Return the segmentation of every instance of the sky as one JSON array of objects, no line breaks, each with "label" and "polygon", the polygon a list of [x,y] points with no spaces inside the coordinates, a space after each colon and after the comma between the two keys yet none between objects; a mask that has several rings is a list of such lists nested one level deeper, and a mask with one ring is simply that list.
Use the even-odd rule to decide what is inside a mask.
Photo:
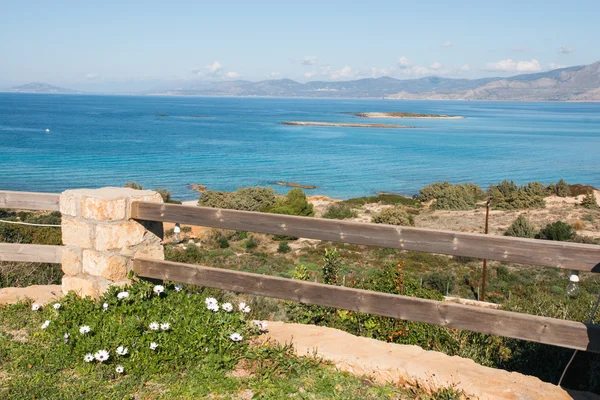
[{"label": "sky", "polygon": [[372,1],[259,1],[163,1],[106,0],[100,1],[28,1],[0,0],[0,88],[34,82],[43,82],[74,89],[103,91],[147,89],[162,86],[178,87],[192,81],[290,79],[302,82],[313,80],[331,81],[386,76],[402,79],[436,76],[471,79],[492,76],[507,76],[593,63],[600,60],[600,25],[597,20],[600,13],[600,0],[573,0],[569,2],[550,0],[491,1],[487,0]]}]

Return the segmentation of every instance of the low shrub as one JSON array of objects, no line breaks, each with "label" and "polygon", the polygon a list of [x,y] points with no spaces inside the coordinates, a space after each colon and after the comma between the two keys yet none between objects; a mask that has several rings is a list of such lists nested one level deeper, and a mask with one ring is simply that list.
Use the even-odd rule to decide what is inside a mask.
[{"label": "low shrub", "polygon": [[372,216],[371,222],[374,223],[394,225],[410,226],[414,226],[414,219],[413,215],[409,214],[406,210],[400,207],[390,207],[392,208],[387,208],[376,214]]},{"label": "low shrub", "polygon": [[366,204],[378,204],[399,206],[401,205],[413,207],[422,207],[419,201],[414,199],[397,194],[385,193],[381,193],[375,196],[368,196],[357,198],[348,199],[341,203],[349,205],[353,207],[360,207]]},{"label": "low shrub", "polygon": [[353,209],[346,203],[333,203],[327,208],[325,213],[323,214],[323,218],[332,219],[337,219],[341,220],[351,218],[355,218],[358,216],[357,212]]},{"label": "low shrub", "polygon": [[569,185],[562,179],[561,179],[555,184],[550,184],[548,187],[548,193],[551,195],[555,195],[561,197],[566,197],[571,196],[571,189]]},{"label": "low shrub", "polygon": [[278,253],[287,253],[291,251],[291,249],[287,241],[285,240],[283,240],[279,242],[279,244],[277,250]]},{"label": "low shrub", "polygon": [[571,241],[574,237],[575,234],[572,226],[562,221],[558,221],[549,224],[538,233],[538,238],[546,240],[565,241]]},{"label": "low shrub", "polygon": [[514,210],[529,209],[544,208],[545,206],[544,196],[539,194],[537,185],[531,184],[529,186],[519,187],[511,181],[504,180],[504,181],[496,185],[491,185],[488,191],[488,194],[491,198],[491,207],[495,209],[506,210]]},{"label": "low shrub", "polygon": [[217,239],[217,242],[220,248],[229,248],[230,244],[229,245],[229,240],[225,237],[221,237]]},{"label": "low shrub", "polygon": [[451,184],[447,182],[438,182],[422,188],[417,197],[418,200],[424,202],[435,200],[432,206],[433,209],[448,210],[467,210],[475,208],[477,202],[485,198],[485,194],[481,188],[474,184]]},{"label": "low shrub", "polygon": [[248,238],[245,243],[245,247],[246,251],[250,251],[256,248],[258,245],[252,238]]},{"label": "low shrub", "polygon": [[295,188],[291,190],[283,197],[278,198],[271,207],[267,207],[264,211],[269,213],[290,215],[305,216],[313,216],[314,214],[313,205],[307,201],[305,193],[299,188]]},{"label": "low shrub", "polygon": [[207,191],[201,194],[198,205],[208,207],[230,209],[249,211],[262,211],[274,205],[276,200],[275,192],[272,188],[256,187],[239,188],[236,192],[229,192]]},{"label": "low shrub", "polygon": [[581,220],[576,220],[572,225],[572,226],[575,231],[579,231],[584,229],[585,225],[585,223]]},{"label": "low shrub", "polygon": [[600,207],[597,202],[594,193],[590,191],[590,192],[586,193],[580,204],[583,208],[590,209],[599,209]]},{"label": "low shrub", "polygon": [[524,215],[519,215],[513,222],[509,228],[505,231],[504,235],[507,236],[526,238],[534,238],[538,233],[535,227],[532,223],[528,221]]}]

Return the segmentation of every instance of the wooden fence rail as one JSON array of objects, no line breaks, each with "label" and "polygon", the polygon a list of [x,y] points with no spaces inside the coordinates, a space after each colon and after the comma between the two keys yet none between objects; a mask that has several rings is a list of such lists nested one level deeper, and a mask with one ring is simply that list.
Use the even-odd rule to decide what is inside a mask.
[{"label": "wooden fence rail", "polygon": [[132,217],[137,219],[183,223],[193,225],[257,232],[364,245],[470,257],[560,268],[565,268],[589,272],[600,272],[600,246],[584,244],[497,236],[365,223],[232,210],[142,202],[134,202],[131,209]]},{"label": "wooden fence rail", "polygon": [[0,191],[0,208],[20,209],[27,210],[42,210],[59,211],[59,194],[49,193],[21,192],[15,191]]},{"label": "wooden fence rail", "polygon": [[0,261],[30,262],[51,263],[61,263],[63,246],[51,245],[25,244],[0,243]]},{"label": "wooden fence rail", "polygon": [[531,341],[575,349],[600,353],[600,326],[499,310],[464,305],[343,287],[242,272],[150,259],[139,258],[134,261],[134,272],[143,277],[179,282],[287,300],[360,312],[426,323]]}]

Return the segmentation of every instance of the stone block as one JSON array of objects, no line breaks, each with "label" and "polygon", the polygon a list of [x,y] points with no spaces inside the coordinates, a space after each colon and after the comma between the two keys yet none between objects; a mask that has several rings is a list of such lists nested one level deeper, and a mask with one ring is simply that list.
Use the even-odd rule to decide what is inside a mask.
[{"label": "stone block", "polygon": [[119,250],[125,247],[135,246],[143,242],[146,231],[143,225],[135,221],[132,220],[120,223],[107,225],[97,225],[95,232],[95,250],[100,251]]},{"label": "stone block", "polygon": [[80,196],[77,195],[76,191],[70,190],[61,193],[59,199],[59,206],[61,214],[71,216],[78,216],[78,206],[80,202]]},{"label": "stone block", "polygon": [[64,247],[62,254],[62,269],[65,275],[74,276],[79,274],[82,270],[82,262],[81,249],[74,247]]},{"label": "stone block", "polygon": [[97,292],[93,280],[84,277],[70,276],[63,276],[62,281],[62,290],[63,294],[67,294],[70,291],[74,291],[78,296],[83,297],[88,297],[97,298]]},{"label": "stone block", "polygon": [[92,248],[91,235],[93,226],[84,222],[71,218],[63,218],[61,223],[62,235],[62,241],[65,246],[73,246],[81,248]]},{"label": "stone block", "polygon": [[127,203],[126,198],[109,199],[90,197],[84,197],[81,204],[81,214],[83,218],[99,221],[109,221],[124,220],[126,215]]},{"label": "stone block", "polygon": [[83,250],[83,261],[82,270],[84,274],[88,274],[94,276],[102,277],[110,281],[118,281],[126,278],[129,271],[128,264],[129,259],[120,255],[114,254],[104,254],[91,250]]},{"label": "stone block", "polygon": [[135,258],[139,257],[146,258],[156,259],[160,260],[164,260],[164,249],[160,242],[156,243],[151,242],[147,241],[133,248],[133,253],[132,257]]}]

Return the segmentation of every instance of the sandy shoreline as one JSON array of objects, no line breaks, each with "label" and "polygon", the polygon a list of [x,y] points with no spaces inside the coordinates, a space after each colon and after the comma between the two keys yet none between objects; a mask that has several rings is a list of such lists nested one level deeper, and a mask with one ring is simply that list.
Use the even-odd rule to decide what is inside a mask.
[{"label": "sandy shoreline", "polygon": [[462,119],[466,117],[461,116],[437,115],[425,115],[409,113],[393,112],[362,112],[360,113],[355,113],[356,116],[362,118],[379,118],[402,119]]},{"label": "sandy shoreline", "polygon": [[281,122],[282,125],[305,126],[312,126],[335,127],[356,127],[379,128],[393,128],[397,129],[410,128],[416,128],[413,126],[409,126],[393,124],[364,123],[338,123],[322,122],[300,121],[290,121],[288,122]]}]

